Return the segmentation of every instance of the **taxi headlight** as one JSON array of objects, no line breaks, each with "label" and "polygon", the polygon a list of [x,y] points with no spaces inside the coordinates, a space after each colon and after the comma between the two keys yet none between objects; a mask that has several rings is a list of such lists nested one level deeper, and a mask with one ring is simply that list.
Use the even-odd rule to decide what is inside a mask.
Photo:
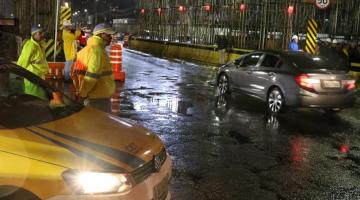
[{"label": "taxi headlight", "polygon": [[68,170],[63,173],[63,177],[65,181],[71,188],[74,192],[81,194],[89,194],[112,193],[125,193],[129,191],[133,185],[130,177],[128,174],[110,173],[97,172],[85,171],[80,171]]}]

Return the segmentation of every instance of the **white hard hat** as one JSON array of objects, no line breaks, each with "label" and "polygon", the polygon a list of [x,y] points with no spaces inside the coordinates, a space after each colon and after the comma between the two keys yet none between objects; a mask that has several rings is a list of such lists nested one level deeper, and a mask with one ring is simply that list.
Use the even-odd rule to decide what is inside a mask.
[{"label": "white hard hat", "polygon": [[112,35],[116,33],[116,31],[112,28],[110,24],[105,23],[102,23],[98,24],[94,27],[93,32],[94,35],[97,35],[101,33],[104,33]]},{"label": "white hard hat", "polygon": [[333,39],[332,42],[333,44],[337,44],[339,42],[335,39]]},{"label": "white hard hat", "polygon": [[329,43],[333,42],[332,41],[330,38],[326,38],[326,40],[325,41]]},{"label": "white hard hat", "polygon": [[294,40],[298,40],[298,36],[297,35],[293,35],[292,38]]}]

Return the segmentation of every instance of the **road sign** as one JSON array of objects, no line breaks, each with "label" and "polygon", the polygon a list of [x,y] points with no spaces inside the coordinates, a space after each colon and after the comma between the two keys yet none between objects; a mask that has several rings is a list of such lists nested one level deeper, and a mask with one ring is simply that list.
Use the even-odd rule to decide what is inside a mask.
[{"label": "road sign", "polygon": [[318,26],[316,21],[313,19],[309,19],[308,22],[306,38],[306,42],[305,51],[308,53],[315,54],[316,52],[317,34],[317,30]]},{"label": "road sign", "polygon": [[315,4],[317,8],[321,9],[325,9],[328,8],[329,4],[330,6],[330,0],[315,0]]}]

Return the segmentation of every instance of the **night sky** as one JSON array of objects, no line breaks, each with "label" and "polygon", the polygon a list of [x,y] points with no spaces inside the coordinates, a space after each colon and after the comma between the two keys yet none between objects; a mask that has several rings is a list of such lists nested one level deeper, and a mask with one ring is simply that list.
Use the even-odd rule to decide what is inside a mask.
[{"label": "night sky", "polygon": [[112,4],[118,6],[119,6],[120,9],[124,9],[133,8],[135,3],[135,0],[112,0]]}]

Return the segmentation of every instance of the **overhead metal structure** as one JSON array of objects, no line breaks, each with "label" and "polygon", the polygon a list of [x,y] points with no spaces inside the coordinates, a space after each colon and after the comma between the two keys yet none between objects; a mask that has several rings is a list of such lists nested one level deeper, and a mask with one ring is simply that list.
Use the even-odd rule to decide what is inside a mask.
[{"label": "overhead metal structure", "polygon": [[276,49],[286,49],[292,34],[296,34],[300,36],[300,45],[304,46],[309,19],[315,19],[318,24],[318,37],[323,38],[328,37],[343,40],[359,40],[360,10],[360,1],[356,0],[327,0],[332,2],[327,9],[321,10],[315,6],[314,0],[139,0],[137,8],[138,10],[138,34],[140,37],[158,40],[208,45],[217,43],[221,40],[225,40],[228,47],[240,48],[261,49],[269,48]]},{"label": "overhead metal structure", "polygon": [[19,35],[25,38],[29,35],[31,26],[37,24],[41,24],[41,26],[45,27],[48,33],[52,33],[55,27],[54,21],[55,23],[56,5],[57,1],[30,0],[15,0],[15,16],[19,23],[18,25],[19,29]]}]

